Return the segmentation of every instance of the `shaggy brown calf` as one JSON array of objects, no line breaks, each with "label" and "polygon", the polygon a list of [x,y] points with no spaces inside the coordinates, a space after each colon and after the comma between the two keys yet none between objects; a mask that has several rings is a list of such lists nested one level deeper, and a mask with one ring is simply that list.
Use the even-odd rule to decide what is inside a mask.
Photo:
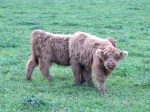
[{"label": "shaggy brown calf", "polygon": [[31,79],[32,71],[33,73],[34,68],[38,65],[41,72],[49,81],[53,81],[53,80],[49,72],[49,67],[50,67],[52,63],[57,63],[57,64],[66,66],[70,65],[69,50],[69,40],[72,35],[65,35],[53,34],[46,32],[45,32],[41,30],[36,30],[32,32],[31,41],[32,54],[30,58],[27,63],[26,68],[26,79],[29,80]]},{"label": "shaggy brown calf", "polygon": [[82,32],[78,32],[73,35],[73,36],[69,41],[69,52],[72,70],[73,70],[74,76],[77,83],[80,84],[86,81],[89,86],[93,87],[94,85],[93,81],[92,80],[92,72],[93,72],[95,76],[98,83],[98,86],[99,92],[104,93],[106,92],[105,87],[105,81],[108,76],[112,73],[117,66],[119,61],[127,56],[128,52],[126,51],[121,51],[117,48],[116,47],[116,42],[112,38],[106,39],[101,39],[87,33]]},{"label": "shaggy brown calf", "polygon": [[[52,81],[53,80],[49,73],[49,67],[50,67],[52,63],[57,63],[57,64],[66,66],[70,65],[69,50],[69,40],[72,35],[66,35],[54,34],[42,31],[43,30],[36,30],[32,32],[31,41],[32,54],[30,58],[27,63],[26,70],[26,79],[29,80],[31,79],[32,71],[33,73],[34,68],[38,65],[40,69],[42,74],[50,81]],[[112,38],[108,38],[108,39],[112,44],[116,45],[114,40]]]}]

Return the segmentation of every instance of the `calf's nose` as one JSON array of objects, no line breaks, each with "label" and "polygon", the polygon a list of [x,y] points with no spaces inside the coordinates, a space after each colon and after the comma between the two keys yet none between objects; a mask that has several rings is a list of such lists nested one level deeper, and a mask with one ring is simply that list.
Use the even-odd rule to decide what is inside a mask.
[{"label": "calf's nose", "polygon": [[109,67],[110,66],[113,66],[115,64],[112,62],[108,62]]}]

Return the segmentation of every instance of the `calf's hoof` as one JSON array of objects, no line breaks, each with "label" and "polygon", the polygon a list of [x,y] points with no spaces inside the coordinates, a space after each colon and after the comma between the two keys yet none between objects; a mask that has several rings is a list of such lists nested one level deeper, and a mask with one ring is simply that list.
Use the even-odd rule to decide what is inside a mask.
[{"label": "calf's hoof", "polygon": [[49,82],[53,82],[55,81],[51,78],[52,79],[48,79]]},{"label": "calf's hoof", "polygon": [[89,87],[94,88],[95,88],[94,83],[92,83],[88,84]]},{"label": "calf's hoof", "polygon": [[46,76],[47,80],[50,82],[54,82],[53,78],[50,76]]},{"label": "calf's hoof", "polygon": [[83,81],[78,80],[75,80],[75,84],[78,85],[84,84],[81,82]]},{"label": "calf's hoof", "polygon": [[101,88],[98,90],[100,91],[98,92],[103,94],[107,93],[107,90],[105,88]]},{"label": "calf's hoof", "polygon": [[81,85],[82,84],[86,82],[85,79],[82,79],[81,81]]},{"label": "calf's hoof", "polygon": [[26,77],[26,80],[30,81],[31,79],[31,77]]}]

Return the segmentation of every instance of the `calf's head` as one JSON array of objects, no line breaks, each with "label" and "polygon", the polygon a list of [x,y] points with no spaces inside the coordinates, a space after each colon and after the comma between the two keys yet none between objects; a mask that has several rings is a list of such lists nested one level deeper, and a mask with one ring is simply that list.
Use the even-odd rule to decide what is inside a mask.
[{"label": "calf's head", "polygon": [[107,70],[111,71],[115,69],[117,67],[118,63],[120,60],[125,58],[128,54],[128,52],[126,51],[121,51],[118,49],[114,47],[106,47],[106,48],[102,50],[100,49],[96,51],[96,54],[98,57],[99,58],[102,60],[104,65]]}]

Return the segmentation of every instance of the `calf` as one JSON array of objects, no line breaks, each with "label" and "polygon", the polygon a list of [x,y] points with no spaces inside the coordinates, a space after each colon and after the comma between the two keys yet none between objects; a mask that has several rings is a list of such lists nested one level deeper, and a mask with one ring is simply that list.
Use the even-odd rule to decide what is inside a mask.
[{"label": "calf", "polygon": [[72,35],[66,35],[54,34],[42,31],[43,30],[36,30],[32,32],[31,41],[31,46],[32,54],[30,58],[27,63],[26,68],[26,79],[29,80],[31,79],[31,76],[33,71],[36,66],[39,66],[39,68],[41,72],[49,81],[53,81],[53,80],[49,72],[49,68],[53,62],[57,64],[66,66],[70,65],[69,50],[69,40]]},{"label": "calf", "polygon": [[127,51],[120,51],[116,46],[115,40],[113,38],[105,39],[97,38],[97,37],[87,33],[82,32],[78,32],[73,35],[73,36],[69,41],[69,48],[70,62],[73,72],[75,79],[78,84],[80,84],[86,81],[89,86],[93,87],[94,85],[93,81],[92,80],[92,73],[94,74],[98,83],[98,86],[99,92],[104,93],[106,92],[105,85],[105,81],[108,76],[113,73],[113,72],[117,66],[119,61],[126,57],[128,53]]}]

